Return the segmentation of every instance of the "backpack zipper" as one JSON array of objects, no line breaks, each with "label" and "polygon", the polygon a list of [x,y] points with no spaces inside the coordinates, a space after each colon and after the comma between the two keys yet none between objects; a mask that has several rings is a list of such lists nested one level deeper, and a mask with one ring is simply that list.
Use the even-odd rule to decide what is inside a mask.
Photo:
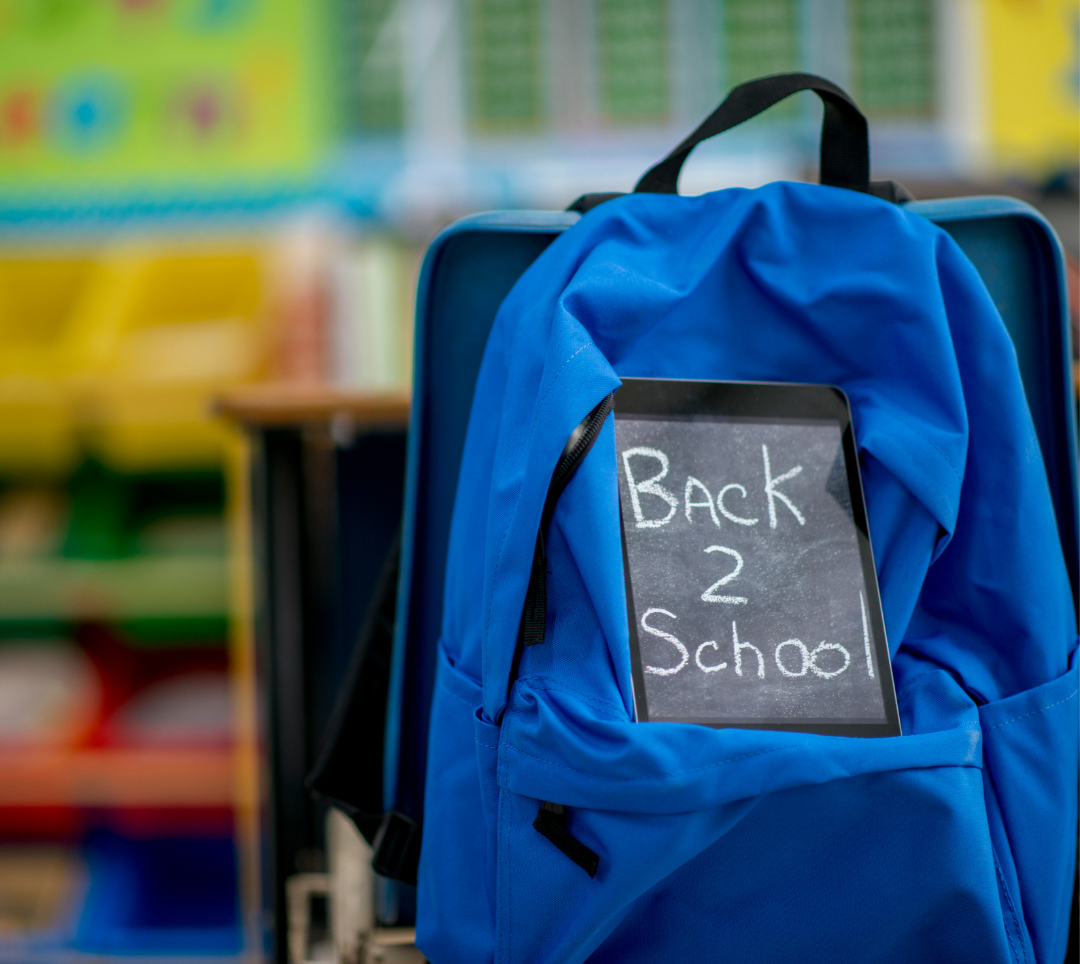
[{"label": "backpack zipper", "polygon": [[546,590],[547,562],[545,541],[547,532],[559,497],[598,437],[606,419],[614,407],[614,393],[609,393],[572,432],[553,472],[541,517],[519,631],[507,687],[507,705],[510,692],[517,678],[523,647],[543,643],[546,630],[547,595]]},{"label": "backpack zipper", "polygon": [[[543,643],[546,631],[547,594],[546,590],[547,562],[545,540],[558,499],[597,439],[607,418],[614,406],[614,393],[609,393],[572,432],[554,470],[545,501],[535,547],[531,572],[508,683],[507,706],[512,687],[518,676],[523,647]],[[533,827],[590,876],[595,877],[599,864],[599,856],[567,830],[567,814],[565,806],[542,800]],[[501,725],[501,713],[497,722]]]},{"label": "backpack zipper", "polygon": [[535,547],[531,572],[525,600],[508,691],[515,681],[522,647],[542,643],[545,637],[547,600],[546,587],[547,565],[545,540],[558,499],[597,439],[608,415],[614,407],[614,392],[602,400],[572,432],[554,470],[545,501]]},{"label": "backpack zipper", "polygon": [[549,523],[554,510],[555,503],[598,437],[605,421],[614,406],[614,393],[610,393],[600,402],[572,432],[553,473],[542,519],[542,528],[546,528],[544,521]]}]

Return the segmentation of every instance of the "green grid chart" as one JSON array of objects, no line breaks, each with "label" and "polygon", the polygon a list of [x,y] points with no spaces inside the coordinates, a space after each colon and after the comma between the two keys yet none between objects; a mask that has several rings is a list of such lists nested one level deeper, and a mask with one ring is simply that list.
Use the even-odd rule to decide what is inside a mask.
[{"label": "green grid chart", "polygon": [[404,61],[402,4],[396,0],[339,0],[342,6],[342,38],[345,44],[342,61],[344,75],[342,84],[345,114],[343,126],[348,134],[392,134],[401,132],[404,122]]},{"label": "green grid chart", "polygon": [[[798,0],[721,0],[722,63],[725,91],[757,77],[800,69],[800,25]],[[798,109],[797,100],[790,99],[773,108],[765,115],[767,119],[789,119]]]},{"label": "green grid chart", "polygon": [[539,0],[469,0],[467,7],[467,24],[468,78],[470,94],[470,115],[473,126],[481,131],[527,130],[539,127],[544,121],[541,62],[541,21]]},{"label": "green grid chart", "polygon": [[599,99],[602,114],[612,123],[662,122],[668,118],[670,109],[669,48],[669,27],[667,5],[663,0],[596,0],[594,10],[598,74]]},{"label": "green grid chart", "polygon": [[0,192],[58,188],[74,191],[171,187],[304,176],[324,149],[329,132],[322,61],[325,48],[320,4],[275,0],[0,0]]},{"label": "green grid chart", "polygon": [[851,0],[852,56],[855,72],[855,97],[868,114],[919,118],[931,114],[934,108],[934,61],[932,0]]}]

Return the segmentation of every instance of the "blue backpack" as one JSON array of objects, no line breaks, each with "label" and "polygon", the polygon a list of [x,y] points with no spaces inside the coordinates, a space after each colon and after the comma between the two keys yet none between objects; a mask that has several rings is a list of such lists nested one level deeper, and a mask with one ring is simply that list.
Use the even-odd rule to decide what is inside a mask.
[{"label": "blue backpack", "polygon": [[[432,703],[417,904],[417,944],[435,964],[484,962],[842,961],[1058,962],[1065,953],[1076,851],[1078,757],[1076,612],[1044,466],[1018,370],[1015,349],[978,274],[950,236],[870,183],[865,122],[843,92],[819,78],[790,74],[741,87],[630,195],[583,201],[590,210],[536,259],[503,302],[489,337],[473,399],[450,533],[439,660]],[[634,722],[611,396],[626,376],[839,384],[850,398],[904,736],[873,739]],[[821,185],[782,183],[681,198],[674,191],[679,169],[694,144],[807,87],[825,100]]]}]

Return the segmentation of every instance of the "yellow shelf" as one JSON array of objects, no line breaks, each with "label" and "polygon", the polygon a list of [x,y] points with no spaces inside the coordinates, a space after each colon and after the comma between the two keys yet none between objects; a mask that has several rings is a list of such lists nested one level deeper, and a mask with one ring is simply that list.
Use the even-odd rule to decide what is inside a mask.
[{"label": "yellow shelf", "polygon": [[88,453],[117,469],[136,472],[220,467],[229,441],[227,428],[210,417],[208,399],[229,386],[265,377],[270,343],[262,253],[256,248],[216,247],[199,252],[187,250],[115,251],[94,258],[0,254],[0,474],[62,478]]}]

